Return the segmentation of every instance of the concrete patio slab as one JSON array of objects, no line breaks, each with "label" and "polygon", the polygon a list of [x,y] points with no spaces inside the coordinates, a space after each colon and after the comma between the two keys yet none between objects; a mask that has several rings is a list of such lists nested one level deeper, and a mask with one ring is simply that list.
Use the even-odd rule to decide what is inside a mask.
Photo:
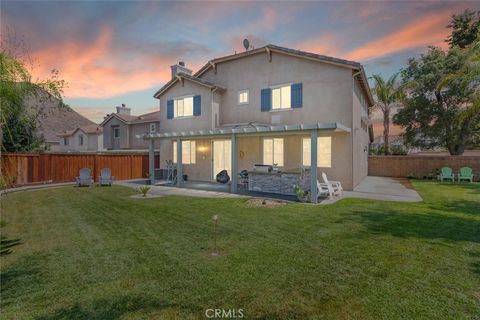
[{"label": "concrete patio slab", "polygon": [[[155,186],[150,186],[151,188],[149,192],[150,194],[164,196],[183,196],[205,198],[237,198],[246,197],[242,195],[225,192],[209,191],[207,190],[191,189],[174,187],[162,185],[153,185]],[[132,188],[136,188],[140,186],[138,180],[134,181],[121,181],[115,182],[115,185],[120,185]]]},{"label": "concrete patio slab", "polygon": [[[345,191],[344,196],[332,199],[326,199],[320,202],[321,205],[332,204],[344,198],[356,198],[377,200],[405,202],[417,202],[422,201],[420,195],[412,188],[407,187],[408,183],[401,183],[400,180],[391,178],[367,176],[353,191]],[[268,194],[262,195],[249,195],[233,194],[228,192],[224,185],[217,186],[207,183],[191,183],[192,189],[186,186],[180,188],[172,186],[162,185],[151,186],[150,194],[169,196],[185,196],[211,198],[231,198],[248,197],[253,198],[257,197],[262,198],[270,198]],[[114,184],[135,188],[141,185],[145,181],[134,180],[130,181],[119,181]],[[211,190],[201,190],[202,186]]]},{"label": "concrete patio slab", "polygon": [[402,183],[399,179],[395,179],[384,177],[366,176],[361,183],[355,187],[353,191],[345,191],[345,197],[390,201],[409,202],[419,202],[423,200],[415,189],[407,187],[409,183]]}]

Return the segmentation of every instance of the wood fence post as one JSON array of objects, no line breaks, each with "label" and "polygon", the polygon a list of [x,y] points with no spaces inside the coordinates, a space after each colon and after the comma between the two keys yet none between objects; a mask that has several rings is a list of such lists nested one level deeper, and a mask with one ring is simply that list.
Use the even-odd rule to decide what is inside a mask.
[{"label": "wood fence post", "polygon": [[134,172],[133,174],[134,157],[132,153],[130,156],[130,175],[129,179],[133,179],[134,177],[133,178]]},{"label": "wood fence post", "polygon": [[97,177],[97,171],[98,173],[97,164],[97,158],[98,154],[96,153],[94,154],[94,158],[93,175],[93,180],[96,181]]}]

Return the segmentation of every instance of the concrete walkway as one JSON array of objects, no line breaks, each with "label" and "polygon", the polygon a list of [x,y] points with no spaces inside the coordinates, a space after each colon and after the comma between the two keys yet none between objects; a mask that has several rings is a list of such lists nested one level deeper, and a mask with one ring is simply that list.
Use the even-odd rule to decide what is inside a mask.
[{"label": "concrete walkway", "polygon": [[41,189],[50,189],[63,187],[68,186],[75,186],[75,182],[66,182],[62,183],[50,183],[40,184],[30,185],[12,188],[7,189],[0,191],[0,195],[4,195],[10,193],[18,192],[33,191]]},{"label": "concrete walkway", "polygon": [[390,201],[409,202],[418,202],[423,200],[415,189],[407,187],[409,184],[408,180],[403,184],[397,179],[382,177],[368,176],[363,179],[361,183],[355,187],[353,191],[345,191],[345,197]]}]

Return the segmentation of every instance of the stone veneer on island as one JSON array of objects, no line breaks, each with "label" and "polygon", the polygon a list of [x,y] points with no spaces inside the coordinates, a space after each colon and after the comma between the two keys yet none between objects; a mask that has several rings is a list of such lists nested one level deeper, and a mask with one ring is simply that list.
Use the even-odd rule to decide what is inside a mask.
[{"label": "stone veneer on island", "polygon": [[278,172],[268,172],[249,171],[248,176],[248,187],[249,191],[253,191],[289,195],[295,195],[293,188],[295,184],[299,184],[304,190],[308,190],[310,187],[310,169],[300,169],[295,169]]}]

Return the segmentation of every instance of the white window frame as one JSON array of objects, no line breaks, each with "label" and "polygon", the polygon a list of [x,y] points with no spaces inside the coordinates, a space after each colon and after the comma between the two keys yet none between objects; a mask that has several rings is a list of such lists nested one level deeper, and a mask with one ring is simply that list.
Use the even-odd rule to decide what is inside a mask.
[{"label": "white window frame", "polygon": [[79,146],[82,146],[84,143],[84,138],[83,134],[79,134],[78,137],[78,142]]},{"label": "white window frame", "polygon": [[68,137],[64,137],[63,141],[65,146],[68,146],[69,144],[69,138]]},{"label": "white window frame", "polygon": [[[291,95],[291,87],[292,83],[286,83],[284,84],[272,86],[270,87],[271,91],[271,111],[276,112],[274,111],[279,111],[292,110]],[[290,102],[289,106],[283,106],[282,101],[282,88],[286,88],[288,87],[290,91],[289,98]],[[280,89],[280,107],[274,107],[274,90],[277,90]]]},{"label": "white window frame", "polygon": [[[194,117],[193,113],[194,105],[194,95],[186,95],[188,96],[184,96],[173,98],[173,106],[174,112],[173,117],[174,119],[178,119]],[[185,99],[189,99],[190,97],[192,101],[192,110],[191,114],[185,115]],[[178,104],[181,99],[182,101],[182,115],[178,115]]]},{"label": "white window frame", "polygon": [[[333,141],[332,136],[319,136],[317,139],[317,168],[332,168],[332,151]],[[304,156],[304,144],[306,140],[308,140],[308,144],[311,148],[311,137],[303,137],[301,146],[302,146],[301,154],[302,162],[302,167],[310,167],[311,157],[311,150],[308,155],[306,159]],[[329,138],[330,148],[329,153],[320,154],[322,150],[321,146],[324,142],[320,141],[325,138]],[[322,156],[328,156],[328,161],[321,161]]]},{"label": "white window frame", "polygon": [[[248,105],[249,103],[249,89],[243,89],[238,91],[237,101],[238,105]],[[245,94],[246,92],[246,101],[242,102],[240,100],[242,94]]]},{"label": "white window frame", "polygon": [[[282,138],[268,137],[270,138],[263,138],[262,143],[262,148],[263,164],[269,165],[273,165],[274,163],[278,163],[278,167],[282,167],[284,166],[285,150],[285,140],[286,139]],[[272,159],[271,164],[268,160],[267,162],[266,156],[265,143],[267,140],[271,140],[272,144],[272,152],[271,157]],[[278,141],[281,140],[282,144],[281,159],[278,159],[275,155],[275,141]]]},{"label": "white window frame", "polygon": [[[195,164],[196,162],[196,141],[194,140],[185,140],[183,141],[182,142],[182,164]],[[173,147],[173,163],[177,164],[177,141],[173,141],[172,145]],[[186,150],[186,149],[188,145],[189,150]]]},{"label": "white window frame", "polygon": [[149,124],[150,130],[149,129],[150,133],[155,133],[156,131],[156,123],[151,123]]},{"label": "white window frame", "polygon": [[[113,137],[117,139],[120,138],[120,128],[118,127],[114,127],[113,130]],[[115,133],[118,132],[118,135]]]}]

